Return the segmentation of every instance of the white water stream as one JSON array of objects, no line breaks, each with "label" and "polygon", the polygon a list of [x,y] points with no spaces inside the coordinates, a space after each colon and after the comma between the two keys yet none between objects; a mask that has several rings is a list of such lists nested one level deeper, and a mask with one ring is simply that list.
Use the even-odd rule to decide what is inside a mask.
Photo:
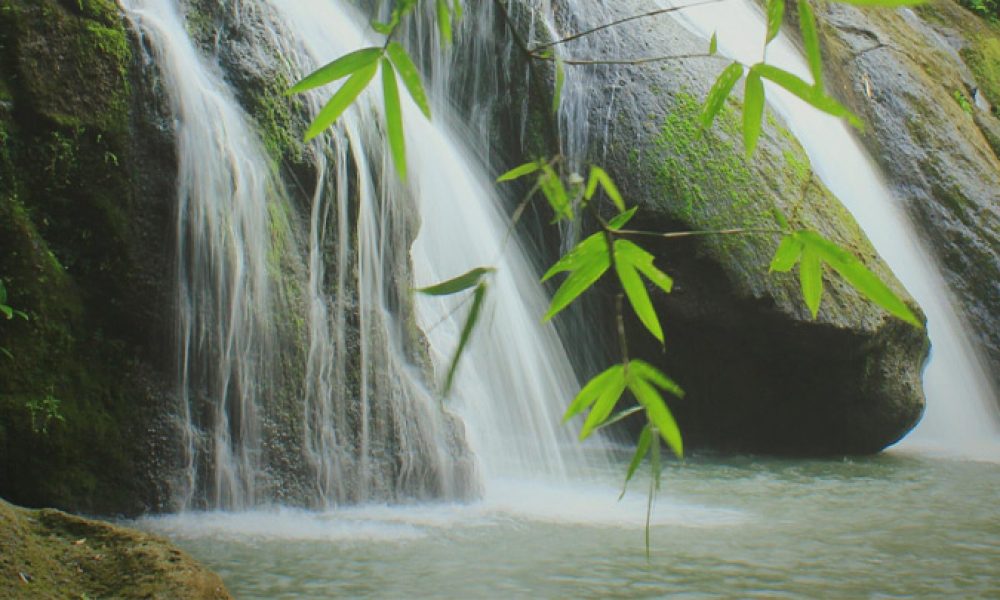
[{"label": "white water stream", "polygon": [[[932,350],[923,378],[927,407],[922,422],[898,447],[949,453],[990,460],[1000,460],[1000,424],[995,403],[996,396],[944,281],[910,221],[862,146],[844,123],[818,111],[774,85],[766,84],[769,106],[779,114],[805,148],[815,172],[855,217],[877,250],[926,313]],[[759,61],[763,51],[765,20],[759,7],[745,0],[730,0],[671,13],[681,24],[707,41],[717,31],[720,52],[749,65]],[[767,47],[767,61],[811,81],[809,67],[798,50],[783,33]]]}]

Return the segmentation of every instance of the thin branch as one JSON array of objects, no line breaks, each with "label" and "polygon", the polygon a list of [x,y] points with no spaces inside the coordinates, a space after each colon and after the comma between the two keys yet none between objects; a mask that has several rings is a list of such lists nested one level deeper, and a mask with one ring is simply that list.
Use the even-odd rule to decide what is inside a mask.
[{"label": "thin branch", "polygon": [[724,0],[704,0],[691,4],[654,10],[649,12],[635,15],[611,22],[586,30],[571,35],[562,39],[537,45],[531,48],[529,53],[567,43],[574,40],[593,34],[597,32],[640,19],[652,17],[685,9],[720,2]]},{"label": "thin branch", "polygon": [[[648,57],[629,59],[624,58],[618,59],[576,59],[572,58],[558,59],[564,64],[574,66],[597,65],[640,65],[657,62],[698,58],[707,58],[728,61],[732,60],[726,57],[717,54],[699,53],[688,54]],[[542,55],[535,53],[530,53],[530,57],[537,60],[543,60],[554,61],[555,57]]]},{"label": "thin branch", "polygon": [[614,230],[615,234],[625,236],[633,236],[655,237],[663,239],[675,239],[702,236],[727,235],[749,235],[772,234],[784,234],[789,233],[783,230],[772,228],[731,228],[733,229],[711,230],[699,230],[672,232],[656,232],[624,229]]},{"label": "thin branch", "polygon": [[620,349],[621,350],[623,363],[627,365],[629,362],[629,355],[628,346],[624,322],[623,309],[623,294],[619,293],[616,298],[617,325]]}]

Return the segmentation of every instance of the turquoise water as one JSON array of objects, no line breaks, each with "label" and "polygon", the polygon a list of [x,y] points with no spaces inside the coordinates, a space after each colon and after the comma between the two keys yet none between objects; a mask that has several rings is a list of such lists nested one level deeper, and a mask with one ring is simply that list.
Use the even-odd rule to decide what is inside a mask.
[{"label": "turquoise water", "polygon": [[694,598],[791,598],[1000,597],[1000,464],[892,453],[871,458],[830,461],[779,460],[747,457],[697,457],[669,465],[653,514],[651,555],[647,561],[644,544],[645,492],[649,475],[640,473],[633,491],[616,503],[624,467],[573,484],[557,485],[527,481],[499,481],[489,486],[485,500],[477,503],[350,507],[321,513],[282,509],[243,513],[203,513],[145,519],[139,525],[166,535],[221,574],[236,598],[426,598],[604,598],[663,597]]}]

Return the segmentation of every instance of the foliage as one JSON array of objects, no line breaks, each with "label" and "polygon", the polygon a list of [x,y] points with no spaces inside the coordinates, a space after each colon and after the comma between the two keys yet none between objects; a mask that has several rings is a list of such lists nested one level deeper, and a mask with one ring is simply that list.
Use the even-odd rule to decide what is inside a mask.
[{"label": "foliage", "polygon": [[[639,321],[660,344],[666,343],[646,282],[663,293],[671,293],[674,281],[654,263],[654,256],[633,240],[653,233],[624,229],[638,209],[629,207],[611,177],[598,165],[591,166],[586,181],[577,173],[566,171],[566,161],[560,156],[530,161],[505,172],[496,181],[502,183],[532,177],[534,184],[513,217],[515,223],[524,208],[540,191],[553,213],[553,222],[576,219],[583,210],[589,212],[600,228],[560,258],[542,277],[543,282],[565,273],[542,320],[549,320],[571,304],[613,268],[621,289],[617,313],[622,362],[607,368],[584,385],[565,412],[564,421],[587,413],[579,435],[582,440],[597,430],[642,411],[647,419],[626,472],[626,487],[647,455],[651,463],[652,475],[647,512],[647,553],[649,548],[649,511],[660,482],[660,439],[680,458],[684,456],[682,435],[661,392],[683,399],[684,391],[674,380],[652,365],[629,356],[622,306],[625,298]],[[431,115],[417,69],[403,47],[392,39],[402,19],[413,11],[420,0],[397,0],[388,23],[374,22],[371,27],[387,37],[384,46],[367,48],[342,56],[305,77],[288,92],[302,92],[348,77],[309,127],[307,140],[329,128],[371,82],[381,64],[388,144],[400,178],[406,178],[405,146],[396,80],[397,73],[426,117]],[[742,126],[745,151],[749,157],[756,148],[765,114],[766,79],[816,108],[862,129],[864,123],[824,90],[818,27],[808,0],[797,0],[799,26],[812,83],[764,61],[748,65],[733,60],[720,74],[706,97],[700,116],[701,127],[710,128],[740,80],[745,79]],[[782,235],[769,270],[788,271],[798,265],[802,294],[810,313],[816,319],[822,299],[824,264],[872,302],[917,328],[922,325],[909,307],[853,254],[811,230],[793,230],[782,215],[776,215],[781,229],[659,233],[663,237],[742,234]],[[554,62],[553,110],[559,110],[567,66],[614,63],[629,64],[690,57],[686,56],[614,61],[576,60],[557,54],[552,47],[622,23],[685,8],[671,7],[623,19],[530,48],[520,37],[517,41],[528,58]],[[431,295],[448,295],[472,291],[472,302],[444,386],[445,395],[450,390],[457,366],[478,319],[492,268],[480,267],[441,283],[415,291]],[[461,17],[461,2],[437,0],[438,33],[447,45],[452,39],[454,22]],[[779,35],[785,11],[785,0],[767,0],[765,47]],[[854,5],[892,7],[913,5],[920,0],[839,0]],[[598,191],[616,215],[607,222],[597,204]],[[613,413],[627,390],[638,406]],[[706,57],[718,53],[718,37],[712,34]],[[503,1],[496,2],[506,15]]]},{"label": "foliage", "polygon": [[[7,290],[2,280],[0,280],[0,314],[8,320],[12,319],[16,316],[26,320],[30,317],[24,312],[16,309],[7,304]],[[0,346],[0,353],[11,359],[14,357],[7,348]]]},{"label": "foliage", "polygon": [[37,434],[49,434],[49,425],[54,421],[65,422],[65,418],[60,411],[60,401],[50,393],[43,398],[39,399],[31,399],[25,403],[25,408],[29,411],[32,429]]}]

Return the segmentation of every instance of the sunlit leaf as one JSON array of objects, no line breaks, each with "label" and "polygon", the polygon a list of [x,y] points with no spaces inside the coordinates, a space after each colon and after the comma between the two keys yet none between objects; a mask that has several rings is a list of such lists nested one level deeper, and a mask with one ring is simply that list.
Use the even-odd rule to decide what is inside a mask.
[{"label": "sunlit leaf", "polygon": [[322,86],[352,74],[364,67],[374,64],[383,54],[382,48],[375,47],[361,49],[345,55],[318,69],[300,81],[287,91],[288,95],[299,93]]},{"label": "sunlit leaf", "polygon": [[543,321],[548,321],[566,307],[581,294],[592,286],[610,267],[610,260],[607,252],[591,256],[569,275],[554,295],[549,310],[545,315]]},{"label": "sunlit leaf", "polygon": [[539,161],[532,161],[518,166],[506,172],[497,178],[497,182],[504,182],[518,179],[518,178],[537,172],[541,167],[542,163]]},{"label": "sunlit leaf", "polygon": [[903,300],[888,287],[879,277],[872,272],[854,255],[814,232],[804,231],[799,234],[806,244],[816,249],[821,258],[862,295],[891,314],[917,327],[923,327],[921,322]]},{"label": "sunlit leaf", "polygon": [[374,62],[357,70],[338,90],[319,113],[310,125],[305,136],[306,141],[313,139],[333,124],[339,117],[357,98],[364,90],[374,77],[378,69],[378,62]]},{"label": "sunlit leaf", "polygon": [[599,183],[619,211],[625,211],[625,205],[619,190],[614,182],[608,174],[604,170],[597,166],[592,166],[591,168],[585,193],[585,197],[588,201],[593,197]]},{"label": "sunlit leaf", "polygon": [[599,426],[606,421],[621,397],[626,387],[625,367],[619,364],[613,376],[594,403],[580,432],[579,439],[584,440]]},{"label": "sunlit leaf", "polygon": [[643,429],[638,439],[635,452],[629,465],[622,491],[619,497],[619,500],[624,497],[628,484],[637,470],[646,454],[649,452],[653,437],[651,429],[651,425],[647,423]]},{"label": "sunlit leaf", "polygon": [[397,42],[390,42],[387,47],[387,52],[400,77],[412,98],[427,118],[431,118],[430,106],[425,93],[419,72],[409,55],[403,46]]},{"label": "sunlit leaf", "polygon": [[787,272],[791,270],[798,261],[802,253],[803,246],[801,241],[797,235],[794,234],[783,237],[770,264],[770,271],[775,272]]},{"label": "sunlit leaf", "polygon": [[801,34],[806,55],[814,81],[815,87],[822,89],[823,85],[822,66],[822,59],[815,17],[807,0],[798,0],[798,15]]},{"label": "sunlit leaf", "polygon": [[445,45],[449,45],[453,42],[452,25],[452,17],[450,8],[448,4],[448,0],[437,0],[437,20],[439,32]]},{"label": "sunlit leaf", "polygon": [[615,249],[616,255],[627,256],[630,262],[646,277],[655,285],[661,289],[666,293],[670,293],[672,289],[673,280],[667,275],[654,266],[655,257],[650,253],[629,240],[617,240],[615,243]]},{"label": "sunlit leaf", "polygon": [[486,293],[487,287],[485,282],[481,282],[476,288],[474,293],[473,302],[462,330],[458,346],[449,368],[444,389],[445,396],[450,392],[460,360],[478,320]]},{"label": "sunlit leaf", "polygon": [[745,86],[743,121],[743,132],[745,151],[748,157],[753,154],[760,134],[765,102],[765,95],[762,80],[756,72],[750,71],[747,76]]},{"label": "sunlit leaf", "polygon": [[564,423],[591,406],[608,388],[613,386],[616,379],[623,377],[624,367],[621,365],[614,365],[591,379],[579,392],[565,412],[563,418]]},{"label": "sunlit leaf", "polygon": [[675,382],[655,367],[648,363],[639,359],[633,359],[629,364],[629,369],[639,376],[664,390],[669,392],[679,398],[683,398],[685,394],[684,390]]},{"label": "sunlit leaf", "polygon": [[581,265],[588,261],[594,256],[600,254],[607,256],[608,252],[606,235],[602,232],[598,232],[585,239],[565,255],[546,272],[540,281],[545,282],[557,273],[575,270]]},{"label": "sunlit leaf", "polygon": [[479,283],[485,275],[495,271],[495,268],[483,267],[478,267],[456,277],[441,283],[415,290],[420,293],[432,296],[442,296],[451,295],[471,288]]},{"label": "sunlit leaf", "polygon": [[[634,266],[626,257],[619,255],[616,251],[615,258],[615,268],[625,294],[638,318],[651,334],[662,344],[664,340],[662,329],[646,288]],[[617,241],[614,246],[618,247]]]},{"label": "sunlit leaf", "polygon": [[454,18],[456,22],[460,21],[463,16],[463,8],[461,0],[453,0],[453,8]]},{"label": "sunlit leaf", "polygon": [[855,115],[837,101],[823,93],[822,89],[815,88],[797,76],[774,66],[763,63],[759,63],[750,68],[762,77],[775,83],[819,110],[840,118],[845,118],[853,126],[859,129],[863,129],[863,122]]},{"label": "sunlit leaf", "polygon": [[382,70],[383,92],[387,133],[390,149],[399,178],[405,181],[407,171],[405,141],[400,102],[396,78],[391,62],[384,57],[381,62]]},{"label": "sunlit leaf", "polygon": [[743,68],[738,62],[734,62],[727,67],[719,76],[713,85],[706,99],[700,119],[701,123],[704,128],[709,128],[731,92],[734,86],[743,74]]},{"label": "sunlit leaf", "polygon": [[613,416],[609,418],[596,429],[602,429],[613,425],[637,413],[646,410],[642,407],[637,405],[617,413]]},{"label": "sunlit leaf", "polygon": [[785,5],[784,0],[768,0],[767,7],[767,24],[766,43],[769,43],[778,35],[783,19]]},{"label": "sunlit leaf", "polygon": [[555,84],[553,98],[553,112],[557,114],[561,103],[562,92],[565,82],[565,66],[563,61],[557,55],[555,62]]},{"label": "sunlit leaf", "polygon": [[543,174],[539,181],[541,191],[546,198],[556,215],[556,221],[564,218],[572,220],[574,216],[570,198],[566,191],[561,179],[554,169],[549,164],[543,164],[541,167]]},{"label": "sunlit leaf", "polygon": [[817,317],[821,301],[823,289],[822,266],[819,254],[813,246],[804,244],[799,269],[801,288],[806,304],[814,319]]},{"label": "sunlit leaf", "polygon": [[683,443],[680,431],[671,413],[656,388],[643,378],[630,375],[627,382],[628,387],[639,403],[645,407],[649,420],[659,432],[663,439],[679,458],[683,457]]},{"label": "sunlit leaf", "polygon": [[711,35],[708,53],[710,55],[715,55],[718,50],[718,41],[717,32],[713,32],[712,37]]},{"label": "sunlit leaf", "polygon": [[639,208],[636,206],[617,215],[608,222],[608,228],[614,230],[618,230],[625,226],[631,220]]}]

